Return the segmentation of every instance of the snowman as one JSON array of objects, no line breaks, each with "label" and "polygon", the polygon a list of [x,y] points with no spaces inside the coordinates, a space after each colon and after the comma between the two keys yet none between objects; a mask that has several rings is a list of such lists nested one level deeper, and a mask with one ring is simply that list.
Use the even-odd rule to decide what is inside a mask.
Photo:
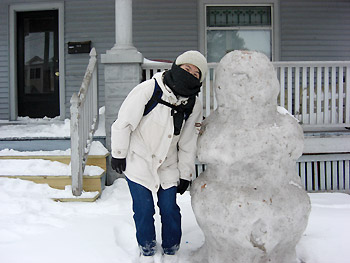
[{"label": "snowman", "polygon": [[220,62],[216,71],[216,81],[214,85],[218,107],[203,123],[201,134],[198,140],[198,159],[207,165],[207,169],[193,182],[191,189],[192,205],[197,221],[205,236],[205,243],[193,256],[193,262],[214,263],[268,263],[288,263],[297,262],[295,248],[307,225],[310,208],[310,200],[302,185],[296,169],[296,160],[301,156],[303,148],[303,131],[296,119],[283,109],[277,106],[277,98],[279,91],[279,83],[273,65],[266,56],[258,52],[242,51],[235,51],[227,54]]}]

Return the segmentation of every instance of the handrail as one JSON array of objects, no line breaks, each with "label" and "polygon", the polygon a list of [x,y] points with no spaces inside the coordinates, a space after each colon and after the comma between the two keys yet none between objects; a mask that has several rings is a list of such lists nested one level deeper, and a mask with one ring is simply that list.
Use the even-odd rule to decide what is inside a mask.
[{"label": "handrail", "polygon": [[73,94],[70,101],[71,105],[70,109],[71,115],[71,125],[70,129],[71,139],[71,162],[72,184],[72,192],[74,196],[80,196],[83,189],[83,174],[88,156],[94,133],[96,131],[98,122],[98,86],[97,63],[97,54],[95,48],[91,49],[89,63],[86,70],[79,92]]}]

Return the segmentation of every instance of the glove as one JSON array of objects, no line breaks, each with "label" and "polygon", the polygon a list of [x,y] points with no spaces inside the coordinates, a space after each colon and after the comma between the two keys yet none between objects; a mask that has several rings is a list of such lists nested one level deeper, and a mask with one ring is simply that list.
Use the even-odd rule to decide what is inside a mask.
[{"label": "glove", "polygon": [[125,172],[126,166],[126,158],[116,158],[112,157],[111,162],[112,169],[114,169],[117,173],[122,174],[124,170]]},{"label": "glove", "polygon": [[182,179],[180,179],[180,182],[178,186],[177,187],[177,193],[180,193],[182,195],[187,189],[190,183],[190,181]]}]

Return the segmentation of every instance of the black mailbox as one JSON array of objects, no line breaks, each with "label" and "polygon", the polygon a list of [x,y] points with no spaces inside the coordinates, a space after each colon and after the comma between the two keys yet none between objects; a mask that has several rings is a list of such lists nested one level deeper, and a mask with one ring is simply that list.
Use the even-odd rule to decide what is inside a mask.
[{"label": "black mailbox", "polygon": [[91,41],[84,41],[82,42],[68,42],[68,54],[86,53],[90,53],[91,47]]}]

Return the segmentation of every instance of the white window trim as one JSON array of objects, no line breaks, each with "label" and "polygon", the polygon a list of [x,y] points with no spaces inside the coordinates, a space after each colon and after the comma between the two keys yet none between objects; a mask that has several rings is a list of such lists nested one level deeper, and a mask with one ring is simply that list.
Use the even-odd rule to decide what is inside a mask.
[{"label": "white window trim", "polygon": [[17,120],[18,114],[18,105],[17,82],[17,56],[16,45],[17,41],[16,36],[17,35],[16,28],[16,12],[36,11],[49,10],[58,10],[58,18],[59,52],[59,89],[60,111],[60,118],[62,121],[65,117],[65,79],[64,56],[64,3],[40,3],[36,4],[17,4],[9,6],[9,52],[10,56],[9,61],[10,67],[9,82],[10,86],[9,90],[10,94],[10,120]]},{"label": "white window trim", "polygon": [[199,49],[200,51],[207,56],[207,38],[206,30],[207,32],[206,15],[206,7],[209,6],[259,6],[268,5],[272,7],[272,15],[271,19],[272,25],[272,61],[280,61],[280,24],[279,15],[280,11],[279,4],[279,0],[198,0],[198,8],[199,12],[198,19],[199,31],[198,29]]}]

